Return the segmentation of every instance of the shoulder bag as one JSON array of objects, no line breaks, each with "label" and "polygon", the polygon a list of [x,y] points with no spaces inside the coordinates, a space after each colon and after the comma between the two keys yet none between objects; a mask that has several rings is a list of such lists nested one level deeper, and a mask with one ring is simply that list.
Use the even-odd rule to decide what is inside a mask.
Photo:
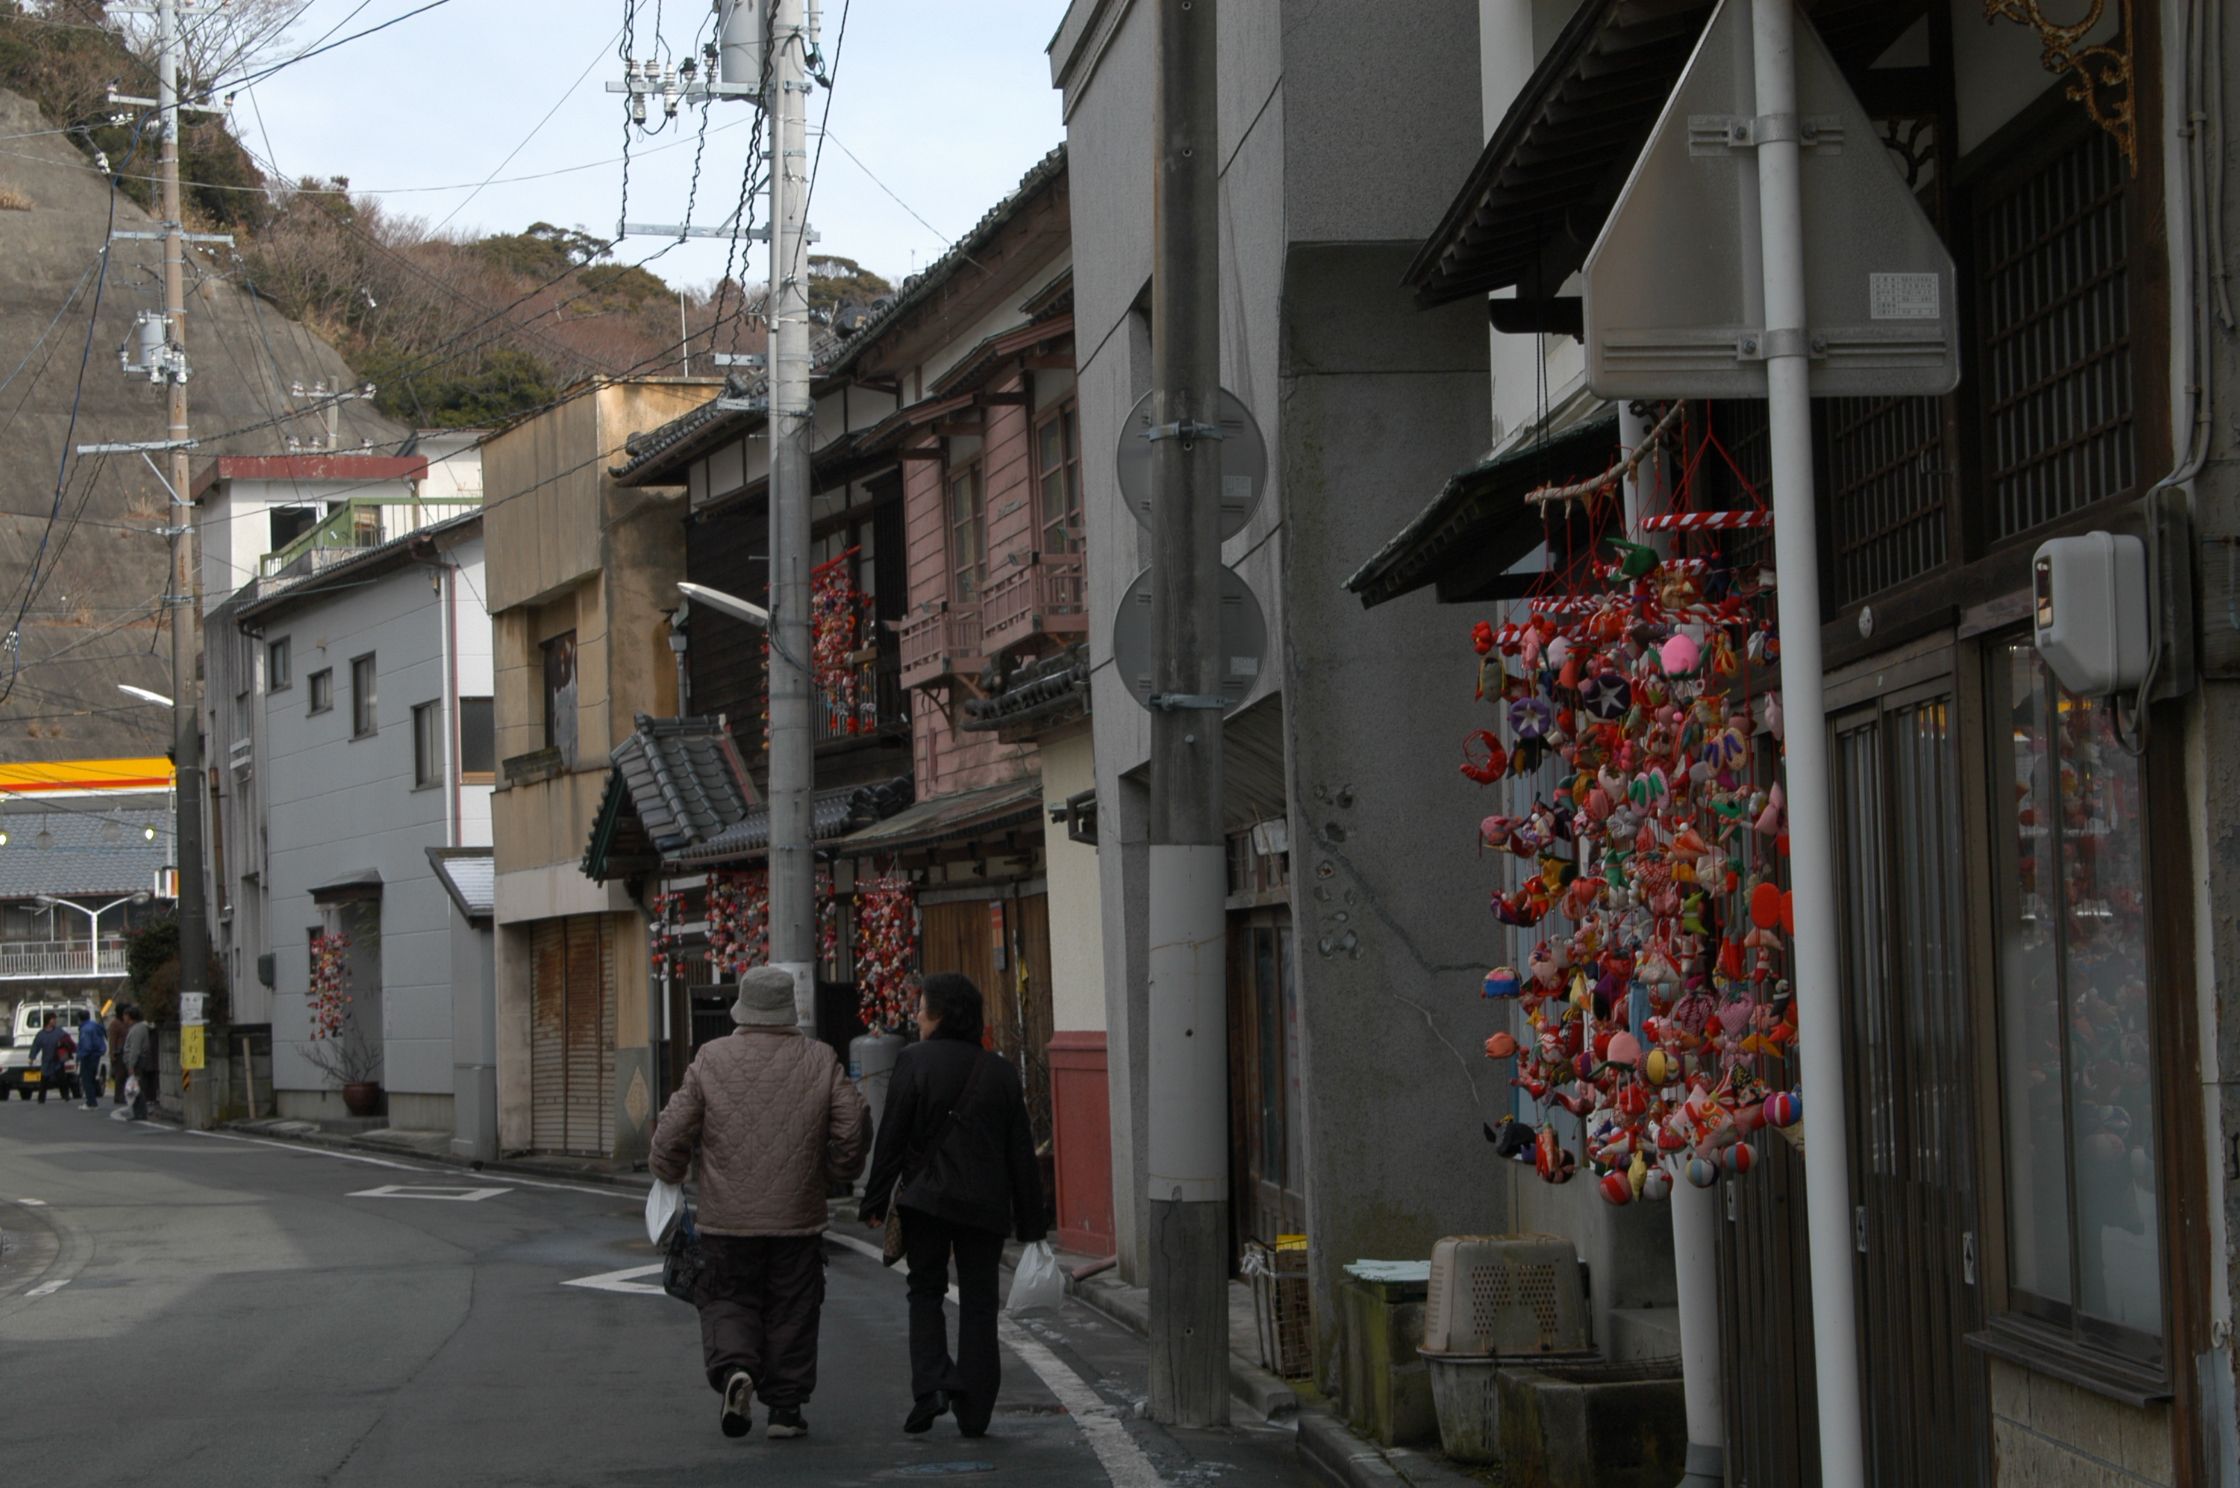
[{"label": "shoulder bag", "polygon": [[905,1168],[898,1176],[888,1199],[883,1232],[882,1261],[885,1266],[892,1267],[904,1258],[906,1248],[899,1195],[915,1170],[929,1163],[947,1136],[959,1109],[969,1105],[977,1089],[982,1071],[989,1056],[984,1050],[975,1049],[973,1066],[956,1102],[943,1114],[913,1167]]}]

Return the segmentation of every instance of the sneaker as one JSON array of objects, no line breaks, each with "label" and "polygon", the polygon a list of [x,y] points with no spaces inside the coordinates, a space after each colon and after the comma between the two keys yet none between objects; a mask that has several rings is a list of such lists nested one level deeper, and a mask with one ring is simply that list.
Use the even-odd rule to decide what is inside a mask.
[{"label": "sneaker", "polygon": [[720,1421],[721,1430],[726,1437],[737,1438],[746,1436],[752,1429],[751,1409],[753,1398],[753,1383],[750,1375],[744,1370],[733,1370],[724,1387]]},{"label": "sneaker", "polygon": [[909,1434],[921,1434],[929,1430],[936,1419],[947,1413],[950,1406],[945,1392],[935,1391],[929,1395],[918,1398],[904,1425],[904,1431]]},{"label": "sneaker", "polygon": [[796,1407],[774,1407],[770,1409],[765,1435],[771,1439],[788,1439],[801,1437],[808,1434],[809,1429],[800,1409]]}]

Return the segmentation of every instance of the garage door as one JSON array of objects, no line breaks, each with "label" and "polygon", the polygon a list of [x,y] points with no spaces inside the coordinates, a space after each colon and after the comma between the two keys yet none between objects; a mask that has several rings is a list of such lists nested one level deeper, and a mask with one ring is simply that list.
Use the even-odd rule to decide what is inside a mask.
[{"label": "garage door", "polygon": [[587,916],[539,922],[532,933],[532,1031],[531,1052],[532,1146],[539,1151],[604,1157],[612,1152],[615,1012],[615,939],[602,918]]}]

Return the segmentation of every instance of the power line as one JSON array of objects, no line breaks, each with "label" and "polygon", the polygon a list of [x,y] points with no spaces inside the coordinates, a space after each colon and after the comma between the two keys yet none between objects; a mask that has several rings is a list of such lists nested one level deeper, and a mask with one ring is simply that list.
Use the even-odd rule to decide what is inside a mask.
[{"label": "power line", "polygon": [[[222,89],[234,91],[266,79],[292,66],[393,27],[405,21],[448,4],[451,0],[428,0],[424,4],[381,23],[324,45],[316,44],[304,51],[261,70],[222,82],[206,85],[201,96],[205,100]],[[334,30],[364,9],[369,0],[361,0],[361,4],[325,35],[331,36]]]},{"label": "power line", "polygon": [[[485,189],[533,140],[569,100],[605,57],[609,43],[602,43],[595,51],[591,60],[575,80],[571,82],[547,112],[515,146],[483,182],[452,208],[430,231],[430,237],[435,236]],[[627,32],[618,31],[617,40]]]}]

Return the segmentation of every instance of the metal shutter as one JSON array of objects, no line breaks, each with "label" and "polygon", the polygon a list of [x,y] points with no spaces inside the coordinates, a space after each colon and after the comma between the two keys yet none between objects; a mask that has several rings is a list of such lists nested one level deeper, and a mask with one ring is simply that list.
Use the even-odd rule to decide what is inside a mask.
[{"label": "metal shutter", "polygon": [[536,923],[532,931],[532,1017],[530,1063],[532,1118],[531,1146],[539,1151],[560,1151],[566,1147],[566,1039],[565,1034],[566,978],[564,921],[549,920]]}]

